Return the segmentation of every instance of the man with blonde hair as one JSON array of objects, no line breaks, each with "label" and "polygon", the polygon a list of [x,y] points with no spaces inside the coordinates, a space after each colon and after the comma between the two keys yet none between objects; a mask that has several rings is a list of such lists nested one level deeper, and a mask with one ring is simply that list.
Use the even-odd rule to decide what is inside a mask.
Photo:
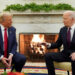
[{"label": "man with blonde hair", "polygon": [[20,54],[16,51],[17,49],[16,33],[16,29],[12,26],[12,14],[5,12],[7,13],[2,13],[0,16],[0,61],[7,67],[11,67],[12,62],[14,65],[14,67],[17,72],[21,72],[22,68],[24,65],[26,61],[26,57],[25,56]]}]

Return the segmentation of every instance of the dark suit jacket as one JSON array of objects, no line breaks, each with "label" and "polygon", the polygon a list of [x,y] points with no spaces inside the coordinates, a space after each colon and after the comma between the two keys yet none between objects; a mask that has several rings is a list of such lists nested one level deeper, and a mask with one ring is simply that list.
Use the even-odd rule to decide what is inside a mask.
[{"label": "dark suit jacket", "polygon": [[[16,34],[16,29],[14,27],[10,27],[9,29],[8,27],[8,55],[10,53],[15,54],[17,49]],[[3,55],[4,55],[3,44],[3,40],[1,28],[0,26],[0,56]]]},{"label": "dark suit jacket", "polygon": [[65,49],[61,52],[68,54],[69,55],[73,52],[75,52],[75,30],[74,32],[70,46],[71,47],[68,47],[67,42],[67,29],[69,28],[66,27],[62,27],[64,28],[61,28],[58,39],[55,43],[52,43],[50,48],[52,49],[55,48],[59,48],[63,43],[63,47]]}]

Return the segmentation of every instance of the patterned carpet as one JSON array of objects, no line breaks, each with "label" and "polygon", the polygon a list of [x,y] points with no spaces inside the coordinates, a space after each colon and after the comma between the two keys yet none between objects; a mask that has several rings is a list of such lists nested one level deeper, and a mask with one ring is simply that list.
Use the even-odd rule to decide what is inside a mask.
[{"label": "patterned carpet", "polygon": [[[29,75],[47,75],[47,71],[46,67],[32,67],[34,66],[28,67],[29,66],[25,67],[24,67],[22,71],[25,73],[27,73]],[[57,69],[55,70],[56,74],[57,75],[67,75],[67,72],[63,70]]]},{"label": "patterned carpet", "polygon": [[27,75],[46,75],[48,74],[44,74],[38,73],[39,74],[35,73],[30,73],[28,74],[24,74]]},{"label": "patterned carpet", "polygon": [[[37,67],[29,66],[25,66],[22,70],[23,73],[25,73],[25,75],[47,75],[47,71],[46,67]],[[63,70],[56,69],[55,72],[56,70],[56,75],[67,75],[67,72]],[[3,69],[0,69],[0,70],[1,75],[4,71]],[[10,72],[10,68],[9,68],[5,71]]]},{"label": "patterned carpet", "polygon": [[[30,62],[28,63],[23,67],[22,72],[26,74],[24,75],[47,75],[47,71],[46,67],[44,63],[37,63]],[[63,70],[57,69],[55,70],[56,74],[57,75],[67,75],[67,72]],[[4,71],[4,69],[2,68],[0,68],[0,73],[1,75]],[[10,72],[11,69],[9,68],[8,67],[6,71],[9,72]],[[38,64],[38,66],[36,65]],[[71,74],[70,73],[70,75],[71,75]]]}]

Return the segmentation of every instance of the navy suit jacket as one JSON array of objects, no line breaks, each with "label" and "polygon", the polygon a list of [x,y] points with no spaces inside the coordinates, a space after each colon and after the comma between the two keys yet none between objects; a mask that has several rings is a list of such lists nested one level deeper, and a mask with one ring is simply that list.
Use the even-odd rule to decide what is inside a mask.
[{"label": "navy suit jacket", "polygon": [[69,28],[66,27],[62,27],[64,28],[61,28],[58,39],[55,43],[52,43],[50,49],[57,48],[59,48],[63,43],[63,48],[64,48],[62,52],[67,54],[68,55],[69,55],[73,52],[75,52],[75,30],[74,32],[70,46],[71,47],[68,47],[67,40],[67,29]]},{"label": "navy suit jacket", "polygon": [[[11,53],[14,55],[16,52],[17,48],[16,35],[16,29],[14,27],[10,27],[9,29],[8,27],[8,54]],[[3,40],[1,28],[0,26],[0,56],[3,55],[4,55],[3,42]]]}]

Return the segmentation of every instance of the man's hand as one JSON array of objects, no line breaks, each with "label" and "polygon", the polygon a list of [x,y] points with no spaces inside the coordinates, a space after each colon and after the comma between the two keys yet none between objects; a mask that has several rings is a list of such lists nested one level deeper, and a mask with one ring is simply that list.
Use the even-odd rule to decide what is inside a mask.
[{"label": "man's hand", "polygon": [[73,61],[75,61],[75,52],[73,52],[70,56]]},{"label": "man's hand", "polygon": [[51,46],[51,44],[46,42],[45,42],[38,43],[38,46],[43,45],[47,47]]},{"label": "man's hand", "polygon": [[9,68],[10,67],[8,63],[8,59],[4,57],[1,59],[1,60],[4,65]]},{"label": "man's hand", "polygon": [[10,67],[11,67],[12,59],[12,58],[13,57],[11,53],[8,58],[8,62]]}]

